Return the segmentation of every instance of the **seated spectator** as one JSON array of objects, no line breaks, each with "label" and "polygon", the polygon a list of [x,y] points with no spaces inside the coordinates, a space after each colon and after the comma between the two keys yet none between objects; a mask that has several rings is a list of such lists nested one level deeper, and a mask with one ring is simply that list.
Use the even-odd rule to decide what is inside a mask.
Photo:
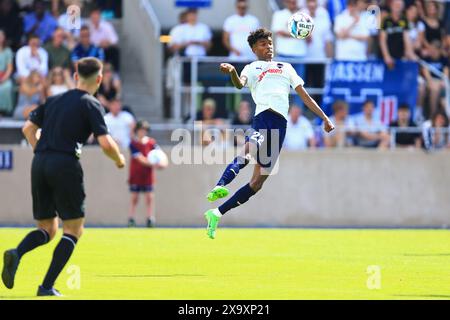
[{"label": "seated spectator", "polygon": [[52,69],[56,67],[60,67],[70,73],[71,63],[70,51],[64,44],[64,40],[65,34],[62,28],[58,27],[53,34],[52,41],[47,43],[44,47],[48,54],[48,59],[49,69]]},{"label": "seated spectator", "polygon": [[112,24],[102,19],[101,18],[101,11],[99,8],[95,8],[90,15],[90,20],[88,24],[90,31],[91,43],[95,46],[102,48],[105,54],[105,61],[110,63],[114,66],[115,70],[120,70],[119,51],[117,46],[119,39],[117,34]]},{"label": "seated spectator", "polygon": [[374,115],[375,108],[373,102],[368,100],[363,105],[363,111],[355,120],[356,128],[358,132],[358,136],[357,140],[359,146],[369,148],[374,148],[385,149],[389,147],[390,140],[390,136],[387,132],[386,126],[378,119]]},{"label": "seated spectator", "polygon": [[18,103],[13,115],[14,119],[19,120],[26,120],[31,112],[44,102],[45,96],[45,88],[43,80],[38,71],[35,70],[30,72],[29,76],[22,81],[20,85]]},{"label": "seated spectator", "polygon": [[8,46],[15,52],[20,48],[23,34],[23,21],[20,15],[20,10],[19,6],[15,0],[2,0],[0,3],[0,29],[5,31],[6,37],[8,41]]},{"label": "seated spectator", "polygon": [[395,59],[408,59],[416,61],[418,58],[414,52],[410,40],[408,32],[408,23],[406,19],[403,15],[404,4],[404,0],[392,0],[390,6],[391,12],[382,22],[379,39],[379,43],[383,60],[390,70],[395,67]]},{"label": "seated spectator", "polygon": [[[218,126],[223,124],[222,120],[216,117],[216,104],[215,100],[211,98],[208,98],[203,101],[202,109],[197,113],[196,118],[196,125],[207,126],[206,130],[211,129],[210,127]],[[209,131],[202,131],[200,136],[202,145],[208,145],[213,141]]]},{"label": "seated spectator", "polygon": [[47,97],[48,97],[64,93],[73,88],[74,88],[74,85],[69,74],[60,67],[56,67],[50,71],[49,78],[49,85],[47,91]]},{"label": "seated spectator", "polygon": [[236,0],[236,13],[225,20],[223,28],[223,38],[222,40],[225,47],[229,52],[229,58],[240,58],[254,60],[255,56],[248,44],[247,39],[249,33],[259,28],[260,24],[258,19],[255,16],[248,14],[248,7],[249,5],[247,0]]},{"label": "seated spectator", "polygon": [[[73,23],[70,19],[71,17],[67,14],[67,10],[70,6],[74,5],[80,8],[80,13],[83,9],[84,2],[80,0],[64,0],[65,8],[64,12],[58,17],[58,26],[64,30],[65,36],[65,43],[67,47],[71,50],[76,46],[80,36],[80,28],[74,28]],[[85,19],[80,16],[79,26],[85,25]]]},{"label": "seated spectator", "polygon": [[287,128],[286,135],[284,142],[283,147],[288,150],[304,150],[308,148],[315,148],[316,142],[313,128],[310,122],[307,118],[302,115],[302,109],[296,105],[291,105],[289,112],[289,119],[287,124]]},{"label": "seated spectator", "polygon": [[90,30],[88,26],[83,26],[80,31],[80,43],[72,50],[71,57],[72,63],[75,64],[79,60],[86,57],[94,57],[104,61],[105,57],[104,50],[101,48],[97,47],[91,43],[90,36]]},{"label": "seated spectator", "polygon": [[173,34],[168,48],[173,52],[177,52],[182,55],[187,56],[206,56],[207,52],[211,47],[212,32],[209,27],[205,24],[198,22],[198,13],[196,9],[188,9],[186,13],[186,23],[179,30],[180,32]]},{"label": "seated spectator", "polygon": [[41,48],[41,42],[39,37],[31,34],[28,41],[28,45],[23,47],[19,49],[16,55],[16,64],[17,74],[19,82],[28,77],[32,71],[37,70],[41,77],[46,77],[48,73],[48,54],[45,49]]},{"label": "seated spectator", "polygon": [[360,61],[367,61],[368,46],[370,35],[369,27],[366,22],[362,17],[360,8],[362,0],[349,0],[347,3],[347,9],[336,17],[334,28],[336,36],[336,53],[335,57],[337,60]]},{"label": "seated spectator", "polygon": [[135,126],[135,120],[133,116],[128,112],[122,110],[122,102],[118,99],[114,99],[109,106],[109,113],[105,115],[105,121],[107,125],[108,130],[112,137],[118,144],[123,151],[128,149],[133,135],[133,131]]},{"label": "seated spectator", "polygon": [[324,136],[324,142],[326,147],[336,147],[340,148],[353,146],[355,143],[355,138],[356,128],[354,122],[348,113],[349,107],[345,101],[339,100],[332,105],[334,115],[329,118],[335,126],[335,130]]},{"label": "seated spectator", "polygon": [[245,129],[249,128],[252,122],[252,111],[250,103],[248,101],[242,100],[239,104],[238,112],[237,112],[232,121],[231,125],[242,127],[243,131],[235,131],[234,142],[234,146],[241,146],[245,144]]},{"label": "seated spectator", "polygon": [[450,130],[448,117],[444,111],[438,111],[432,116],[431,120],[427,121],[423,124],[423,135],[424,145],[427,150],[437,149],[450,148]]},{"label": "seated spectator", "polygon": [[[423,22],[425,26],[424,35],[423,47],[422,54],[424,57],[428,57],[431,55],[432,45],[433,42],[439,42],[439,47],[444,49],[445,39],[445,31],[443,22],[439,18],[439,10],[438,5],[436,1],[427,1],[424,8],[425,14],[423,18]],[[448,55],[448,53],[444,51],[441,53]]]},{"label": "seated spectator", "polygon": [[0,114],[5,114],[9,115],[13,109],[13,100],[12,102],[13,94],[13,83],[11,79],[12,74],[13,70],[13,53],[11,49],[7,45],[6,37],[4,31],[0,30]]},{"label": "seated spectator", "polygon": [[33,5],[33,11],[28,14],[24,16],[24,30],[27,35],[34,34],[38,36],[43,44],[50,40],[53,33],[57,26],[57,22],[51,14],[46,10],[46,6],[45,1],[41,0],[34,0]]},{"label": "seated spectator", "polygon": [[404,128],[417,128],[411,117],[410,107],[406,104],[401,104],[398,109],[397,120],[390,124],[390,128],[395,128],[395,139],[396,147],[410,147],[421,148],[421,136],[420,131],[416,132],[409,131]]},{"label": "seated spectator", "polygon": [[[433,114],[440,109],[444,107],[440,105],[440,99],[441,95],[445,95],[445,84],[444,80],[437,75],[431,72],[426,68],[422,68],[422,73],[424,77],[426,82],[426,86],[429,93],[429,100],[430,114]],[[437,41],[433,41],[428,48],[428,52],[429,56],[423,60],[426,62],[449,78],[449,74],[448,58],[442,56],[441,46],[441,42]]]},{"label": "seated spectator", "polygon": [[97,97],[104,107],[109,111],[109,106],[110,102],[116,99],[121,99],[121,82],[119,77],[114,75],[113,68],[111,64],[105,62],[103,70],[103,78],[97,94]]}]

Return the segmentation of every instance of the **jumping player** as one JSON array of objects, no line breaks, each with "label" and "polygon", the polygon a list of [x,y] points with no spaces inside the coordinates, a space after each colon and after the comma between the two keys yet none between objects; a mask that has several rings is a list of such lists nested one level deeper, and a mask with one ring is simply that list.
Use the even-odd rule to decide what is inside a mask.
[{"label": "jumping player", "polygon": [[226,187],[249,162],[251,158],[257,159],[251,181],[240,189],[228,200],[217,208],[209,210],[204,214],[207,221],[207,234],[211,239],[215,238],[216,231],[220,218],[230,210],[246,202],[261,189],[265,181],[272,170],[278,158],[285,136],[288,116],[290,87],[293,88],[303,101],[305,105],[324,121],[324,131],[329,132],[334,129],[334,125],[317,104],[304,89],[304,82],[297,74],[291,64],[273,61],[273,50],[272,33],[266,29],[262,28],[249,34],[248,43],[259,60],[245,66],[240,76],[233,65],[226,63],[220,64],[220,71],[230,75],[232,83],[237,89],[241,89],[245,86],[249,88],[256,105],[256,109],[252,127],[253,132],[247,137],[243,153],[234,159],[232,163],[228,165],[218,183],[206,197],[211,202],[227,196],[229,192]]},{"label": "jumping player", "polygon": [[[102,62],[95,58],[83,58],[77,64],[77,70],[75,77],[77,88],[50,98],[31,113],[29,119],[25,124],[22,131],[35,152],[32,164],[31,175],[33,210],[33,215],[37,223],[37,229],[29,233],[15,249],[7,250],[4,254],[4,261],[2,275],[3,282],[7,288],[12,289],[14,284],[15,275],[21,259],[26,253],[38,247],[48,243],[53,239],[58,229],[58,217],[62,220],[63,228],[63,236],[54,251],[52,261],[42,284],[38,287],[37,296],[58,296],[62,295],[53,287],[58,276],[70,258],[83,231],[85,211],[84,206],[85,195],[83,181],[83,172],[79,161],[82,146],[93,132],[105,154],[120,168],[125,167],[125,157],[120,153],[117,145],[109,134],[103,117],[104,113],[103,108],[98,100],[93,97],[102,81]],[[38,141],[35,135],[40,127],[42,132]]]}]

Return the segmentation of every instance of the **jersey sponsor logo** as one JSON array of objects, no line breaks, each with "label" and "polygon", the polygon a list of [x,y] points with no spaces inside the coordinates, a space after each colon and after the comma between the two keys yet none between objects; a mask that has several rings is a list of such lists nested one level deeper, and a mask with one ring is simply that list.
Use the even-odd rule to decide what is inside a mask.
[{"label": "jersey sponsor logo", "polygon": [[265,71],[258,76],[258,82],[262,81],[264,77],[265,77],[267,73],[276,74],[281,74],[284,72],[280,69],[269,69]]},{"label": "jersey sponsor logo", "polygon": [[283,64],[282,63],[278,63],[277,66],[280,70],[283,66]]}]

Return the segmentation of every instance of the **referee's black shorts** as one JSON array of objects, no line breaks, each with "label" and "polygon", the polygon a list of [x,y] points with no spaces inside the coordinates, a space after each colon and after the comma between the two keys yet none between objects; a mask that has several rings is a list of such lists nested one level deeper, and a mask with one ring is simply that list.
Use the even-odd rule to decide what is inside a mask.
[{"label": "referee's black shorts", "polygon": [[33,159],[31,173],[32,183],[33,215],[35,220],[44,220],[53,218],[58,216],[63,220],[70,220],[84,217],[84,205],[85,195],[83,181],[83,172],[80,163],[77,158],[68,154],[58,153],[49,153],[36,153]]}]

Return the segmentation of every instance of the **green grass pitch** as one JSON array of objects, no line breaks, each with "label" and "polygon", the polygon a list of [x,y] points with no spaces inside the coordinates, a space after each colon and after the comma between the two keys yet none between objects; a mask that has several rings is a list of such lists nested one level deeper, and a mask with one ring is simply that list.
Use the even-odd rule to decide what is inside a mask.
[{"label": "green grass pitch", "polygon": [[[176,300],[193,299],[450,299],[450,230],[296,229],[219,229],[215,240],[207,239],[205,229],[102,229],[88,228],[79,243],[74,254],[55,285],[68,299],[172,299]],[[35,299],[34,295],[48,267],[53,249],[59,240],[60,233],[51,244],[37,249],[24,257],[19,268],[14,289],[9,291],[0,283],[0,299]],[[0,251],[16,246],[29,229],[0,229]]]}]

